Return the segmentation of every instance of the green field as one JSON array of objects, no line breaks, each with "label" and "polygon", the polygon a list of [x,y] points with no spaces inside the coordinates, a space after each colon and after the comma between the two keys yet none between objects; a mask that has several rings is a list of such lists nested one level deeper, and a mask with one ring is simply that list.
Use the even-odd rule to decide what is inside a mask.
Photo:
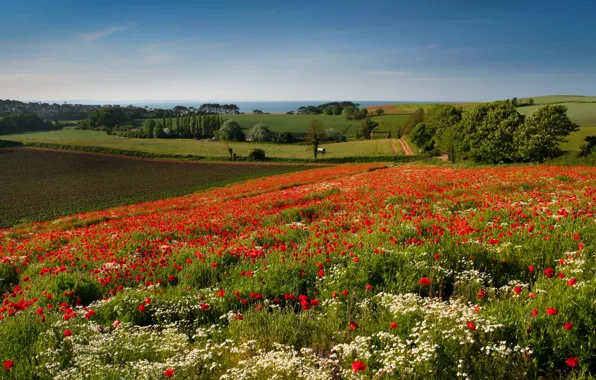
[{"label": "green field", "polygon": [[[569,95],[552,95],[548,96],[541,96],[533,97],[535,105],[544,104],[556,103],[577,102],[596,102],[596,96],[591,96]],[[529,98],[518,99],[523,102],[527,102]]]},{"label": "green field", "polygon": [[373,134],[373,139],[394,138],[398,138],[400,133],[405,126],[408,119],[410,115],[386,115],[382,116],[376,116],[371,119],[380,125],[374,129]]},{"label": "green field", "polygon": [[[237,121],[246,132],[256,124],[261,123],[268,125],[273,132],[308,133],[311,127],[311,123],[314,119],[319,121],[322,130],[333,128],[342,133],[347,137],[353,137],[356,133],[361,122],[357,120],[346,120],[345,116],[341,115],[297,115],[275,114],[239,114],[237,115],[222,115],[223,118]],[[158,122],[162,119],[154,119]],[[175,127],[175,119],[174,121],[174,129]]]},{"label": "green field", "polygon": [[71,214],[181,195],[242,180],[304,169],[313,167],[306,166],[275,164],[251,164],[180,162],[149,160],[113,156],[68,152],[45,151],[22,148],[0,149],[0,177],[2,181],[0,188],[0,227],[7,227],[23,221],[38,221],[51,219]]},{"label": "green field", "polygon": [[[180,139],[131,139],[108,135],[104,132],[83,130],[61,130],[57,131],[32,133],[1,136],[5,140],[62,144],[74,146],[95,147],[103,147],[161,154],[169,154],[192,155],[208,157],[220,157],[225,160],[229,157],[228,146],[239,156],[247,156],[250,150],[257,148],[264,149],[268,157],[291,159],[312,159],[312,147],[307,144],[276,144],[270,143],[232,142],[228,143],[215,141]],[[331,158],[377,156],[393,156],[389,140],[365,140],[337,143],[321,144],[321,147],[326,149],[326,154],[319,157]]]}]

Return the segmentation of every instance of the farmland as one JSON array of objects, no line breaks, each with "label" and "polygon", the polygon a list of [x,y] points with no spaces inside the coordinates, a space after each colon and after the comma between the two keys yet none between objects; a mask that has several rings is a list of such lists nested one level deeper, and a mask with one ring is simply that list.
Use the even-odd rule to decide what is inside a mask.
[{"label": "farmland", "polygon": [[[312,159],[312,147],[307,144],[289,144],[224,142],[203,140],[199,141],[190,139],[131,139],[108,135],[104,132],[83,130],[64,130],[58,131],[10,135],[2,136],[4,140],[58,144],[86,147],[102,147],[160,154],[170,154],[191,155],[209,157],[229,158],[228,145],[236,153],[241,156],[247,156],[251,149],[259,148],[264,149],[268,157],[291,159]],[[332,143],[320,145],[326,149],[325,158],[392,156],[391,145],[388,140],[365,140],[363,141],[351,141],[343,143]]]},{"label": "farmland", "polygon": [[434,106],[438,104],[451,104],[457,107],[461,107],[465,110],[479,103],[473,103],[467,102],[469,103],[406,103],[383,105],[375,106],[371,106],[365,107],[370,111],[368,112],[373,112],[377,109],[383,109],[385,114],[390,115],[408,115],[412,113],[417,109],[421,108],[425,110],[425,111]]},{"label": "farmland", "polygon": [[189,196],[85,214],[48,223],[27,225],[6,232],[0,238],[2,288],[7,291],[1,311],[0,359],[9,369],[2,374],[13,379],[48,378],[216,378],[229,379],[277,377],[319,379],[354,378],[480,378],[490,373],[491,378],[588,378],[596,372],[596,310],[594,197],[596,168],[535,166],[470,169],[413,166],[347,165],[334,168],[321,168],[265,178]]},{"label": "farmland", "polygon": [[0,177],[2,181],[0,188],[0,227],[7,227],[23,221],[41,221],[81,212],[181,195],[218,186],[222,186],[235,181],[291,171],[305,169],[304,166],[273,165],[211,164],[187,162],[170,162],[133,159],[116,156],[106,156],[65,152],[32,150],[20,149],[0,149]]},{"label": "farmland", "polygon": [[375,139],[382,138],[395,138],[399,137],[400,133],[405,126],[409,116],[407,115],[384,115],[382,116],[376,116],[372,118],[373,121],[379,123],[379,126],[375,128],[373,132],[373,136]]}]

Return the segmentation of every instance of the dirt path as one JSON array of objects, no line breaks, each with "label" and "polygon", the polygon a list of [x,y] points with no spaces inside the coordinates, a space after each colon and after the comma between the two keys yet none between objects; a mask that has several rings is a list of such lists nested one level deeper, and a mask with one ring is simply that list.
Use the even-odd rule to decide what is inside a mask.
[{"label": "dirt path", "polygon": [[[414,154],[413,152],[406,141],[400,138],[396,140],[399,142],[399,143],[405,156],[414,156]],[[392,140],[392,145],[393,143],[393,138]],[[395,149],[394,152],[395,154]]]}]

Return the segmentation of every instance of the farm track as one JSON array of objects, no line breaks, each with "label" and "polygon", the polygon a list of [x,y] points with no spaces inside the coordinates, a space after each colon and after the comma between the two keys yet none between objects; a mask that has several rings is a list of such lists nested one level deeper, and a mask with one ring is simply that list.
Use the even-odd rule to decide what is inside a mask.
[{"label": "farm track", "polygon": [[[406,141],[400,138],[397,140],[401,146],[402,149],[404,153],[404,155],[409,156],[414,156],[414,154],[413,152]],[[393,147],[393,140],[395,139],[392,139],[392,149]],[[394,151],[395,153],[395,148]]]}]

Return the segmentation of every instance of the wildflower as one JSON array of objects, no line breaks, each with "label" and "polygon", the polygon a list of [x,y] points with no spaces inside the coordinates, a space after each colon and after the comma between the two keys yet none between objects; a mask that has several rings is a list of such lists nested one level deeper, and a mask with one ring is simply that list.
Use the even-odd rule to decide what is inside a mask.
[{"label": "wildflower", "polygon": [[221,297],[225,295],[225,291],[224,289],[220,289],[216,294],[217,297]]},{"label": "wildflower", "polygon": [[144,313],[146,309],[145,310],[145,306],[144,304],[140,304],[138,308],[138,310],[142,313]]},{"label": "wildflower", "polygon": [[562,279],[565,278],[565,274],[563,272],[559,272],[557,275],[558,277]]},{"label": "wildflower", "polygon": [[470,321],[467,322],[467,327],[471,330],[473,331],[476,330],[476,326],[474,322]]},{"label": "wildflower", "polygon": [[398,324],[395,322],[391,322],[389,326],[390,329],[394,329],[398,327]]},{"label": "wildflower", "polygon": [[236,315],[235,319],[236,317],[236,319],[241,321],[242,319],[243,321],[243,316],[239,314],[237,315]]},{"label": "wildflower", "polygon": [[324,277],[325,273],[324,274],[324,270],[320,269],[318,272],[318,276],[320,277]]},{"label": "wildflower", "polygon": [[438,253],[434,255],[434,259],[435,261],[439,259],[440,258],[440,254]]},{"label": "wildflower", "polygon": [[572,286],[576,284],[577,280],[576,282],[576,279],[573,277],[569,279],[568,282],[568,286]]},{"label": "wildflower", "polygon": [[337,292],[332,292],[332,298],[335,298],[333,299],[337,298],[338,295]]},{"label": "wildflower", "polygon": [[430,285],[430,279],[426,277],[422,277],[419,281],[419,284],[422,286],[426,286]]},{"label": "wildflower", "polygon": [[115,328],[119,326],[121,322],[119,320],[115,320],[112,324],[113,327]]},{"label": "wildflower", "polygon": [[574,326],[573,324],[569,322],[565,322],[564,327],[565,330],[571,330]]},{"label": "wildflower", "polygon": [[518,294],[522,292],[522,288],[518,286],[515,286],[514,289],[513,289],[516,294]]},{"label": "wildflower", "polygon": [[372,290],[372,285],[368,284],[365,286],[365,291],[367,291],[367,292],[371,290]]},{"label": "wildflower", "polygon": [[168,378],[169,377],[173,377],[175,373],[175,370],[170,368],[168,369],[166,369],[164,373],[164,377]]},{"label": "wildflower", "polygon": [[478,299],[479,298],[483,298],[486,294],[482,289],[480,289],[477,294]]},{"label": "wildflower", "polygon": [[546,314],[552,316],[554,316],[558,314],[558,311],[556,309],[552,308],[546,308]]},{"label": "wildflower", "polygon": [[348,295],[349,294],[347,290],[343,290],[342,293],[342,295],[347,297]]},{"label": "wildflower", "polygon": [[547,278],[552,278],[554,274],[554,272],[553,268],[549,268],[551,267],[544,269],[544,273]]},{"label": "wildflower", "polygon": [[218,265],[218,263],[214,263],[216,262],[212,263],[211,262],[211,267],[214,268],[216,268]]},{"label": "wildflower", "polygon": [[579,362],[578,358],[576,357],[570,357],[564,362],[568,365],[567,366],[574,368],[574,367],[578,366]]},{"label": "wildflower", "polygon": [[531,314],[534,318],[537,314],[538,315],[539,312],[538,309],[534,308],[531,313]]},{"label": "wildflower", "polygon": [[68,329],[66,330],[65,330],[63,334],[65,336],[63,337],[68,337],[72,336],[72,331]]},{"label": "wildflower", "polygon": [[9,371],[15,365],[14,361],[10,360],[6,360],[3,365],[6,371]]},{"label": "wildflower", "polygon": [[357,360],[352,363],[352,369],[354,373],[358,373],[360,371],[365,371],[366,369],[366,364],[358,360]]},{"label": "wildflower", "polygon": [[528,271],[530,272],[534,272],[534,268],[535,270],[534,266],[528,266]]},{"label": "wildflower", "polygon": [[350,325],[349,326],[351,330],[354,330],[358,327],[356,323],[354,322],[350,322]]}]

